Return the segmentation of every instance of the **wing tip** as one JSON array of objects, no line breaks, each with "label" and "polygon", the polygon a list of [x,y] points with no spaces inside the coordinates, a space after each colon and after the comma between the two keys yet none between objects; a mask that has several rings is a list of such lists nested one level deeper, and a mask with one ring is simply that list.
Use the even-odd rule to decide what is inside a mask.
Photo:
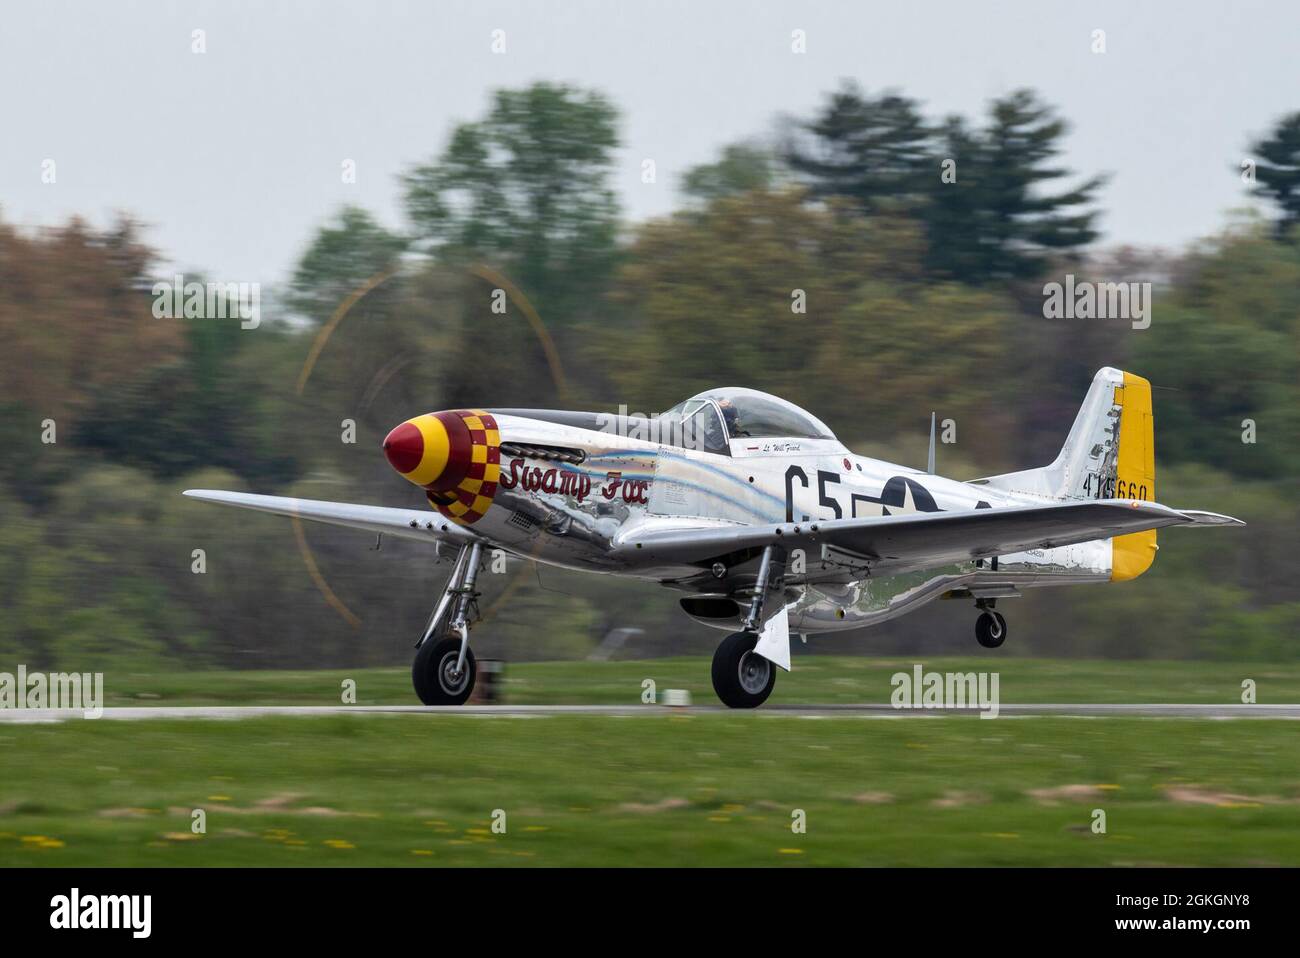
[{"label": "wing tip", "polygon": [[221,490],[201,489],[187,489],[182,491],[182,496],[201,500],[211,500],[230,493]]},{"label": "wing tip", "polygon": [[181,496],[199,501],[219,504],[236,505],[248,505],[254,500],[261,497],[251,497],[247,494],[224,490],[206,489],[188,489],[182,491]]}]

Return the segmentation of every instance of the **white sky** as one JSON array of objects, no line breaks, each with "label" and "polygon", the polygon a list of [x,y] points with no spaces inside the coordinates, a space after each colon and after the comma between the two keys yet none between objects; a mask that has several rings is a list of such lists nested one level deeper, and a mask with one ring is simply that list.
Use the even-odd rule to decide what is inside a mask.
[{"label": "white sky", "polygon": [[[57,223],[76,211],[102,225],[116,209],[128,211],[150,224],[148,239],[180,268],[203,269],[213,280],[275,282],[285,278],[316,227],[345,201],[363,205],[391,226],[401,227],[399,173],[439,152],[453,123],[482,115],[491,89],[546,79],[599,88],[621,108],[623,142],[616,184],[630,220],[661,214],[674,207],[679,174],[729,142],[770,131],[777,113],[808,117],[843,76],[856,78],[870,91],[893,86],[923,101],[928,116],[981,114],[988,99],[1022,85],[1036,88],[1074,125],[1064,162],[1077,172],[1114,174],[1102,197],[1104,241],[1175,247],[1221,227],[1225,211],[1248,202],[1235,172],[1248,142],[1284,113],[1300,109],[1300,3],[1286,2],[967,2],[544,2],[97,2],[9,1],[0,22],[0,218],[26,225]],[[658,183],[642,184],[639,165],[645,157],[657,163]],[[50,157],[57,163],[57,184],[41,183],[41,162]],[[807,31],[807,54],[790,53],[791,30]],[[340,183],[340,163],[357,160],[358,183]],[[207,53],[191,54],[191,30],[206,29]],[[507,53],[490,52],[491,31],[506,31]],[[1108,52],[1091,53],[1091,32],[1105,29]]]}]

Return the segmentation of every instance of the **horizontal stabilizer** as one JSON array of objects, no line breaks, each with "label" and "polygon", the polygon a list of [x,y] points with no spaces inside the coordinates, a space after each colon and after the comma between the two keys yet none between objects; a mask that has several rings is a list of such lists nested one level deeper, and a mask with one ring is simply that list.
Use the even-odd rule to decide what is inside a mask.
[{"label": "horizontal stabilizer", "polygon": [[1245,521],[1229,516],[1212,512],[1193,510],[1177,510],[1184,516],[1188,518],[1193,525],[1206,525],[1210,526],[1227,525],[1245,525]]}]

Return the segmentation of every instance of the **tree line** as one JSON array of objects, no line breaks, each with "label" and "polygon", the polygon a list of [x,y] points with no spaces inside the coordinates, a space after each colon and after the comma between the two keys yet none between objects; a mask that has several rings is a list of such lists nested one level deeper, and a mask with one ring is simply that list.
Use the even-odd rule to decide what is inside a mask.
[{"label": "tree line", "polygon": [[[1238,219],[1176,254],[1097,247],[1105,171],[1071,172],[1062,161],[1067,122],[1030,90],[993,100],[981,118],[930,118],[903,93],[841,85],[807,118],[785,118],[777,136],[730,145],[680,179],[680,208],[648,223],[624,223],[612,184],[619,144],[619,110],[599,92],[541,83],[496,94],[485,116],[452,129],[444,150],[402,177],[406,223],[393,230],[359,207],[342,208],[311,238],[280,298],[290,313],[249,332],[233,322],[154,319],[149,306],[156,254],[130,219],[98,231],[79,220],[35,234],[0,222],[0,401],[2,405],[0,654],[36,665],[84,665],[85,657],[139,667],[348,665],[403,662],[441,574],[425,550],[399,543],[376,550],[346,531],[307,529],[302,544],[283,520],[228,514],[178,498],[181,487],[203,485],[410,506],[410,489],[392,477],[376,446],[389,427],[417,411],[471,405],[663,409],[710,385],[751,385],[809,407],[858,452],[920,463],[930,409],[956,421],[957,443],[940,449],[940,471],[964,478],[1042,464],[1055,453],[1096,367],[1121,365],[1155,382],[1160,500],[1240,514],[1253,524],[1230,537],[1162,536],[1161,562],[1136,586],[1024,600],[1016,610],[1021,649],[1044,654],[1293,657],[1300,606],[1295,597],[1296,472],[1300,467],[1300,112],[1249,144],[1255,191],[1273,215]],[[610,627],[643,627],[629,654],[712,650],[713,633],[685,621],[663,589],[519,568],[488,580],[486,602],[510,589],[482,634],[485,652],[513,658],[585,655]],[[1044,319],[1041,286],[1068,271],[1095,280],[1155,282],[1154,323],[1140,332],[1118,322]],[[940,605],[854,640],[861,648],[967,651],[968,621]],[[312,342],[351,293],[383,276],[349,313],[309,368]],[[541,317],[561,370],[525,318],[526,308]],[[499,280],[513,293],[501,312]]]}]

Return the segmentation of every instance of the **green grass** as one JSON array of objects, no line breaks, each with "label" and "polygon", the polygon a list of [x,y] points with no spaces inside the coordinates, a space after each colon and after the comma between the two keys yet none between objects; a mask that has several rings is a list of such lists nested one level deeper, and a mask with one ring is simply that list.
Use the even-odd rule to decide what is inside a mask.
[{"label": "green grass", "polygon": [[[775,714],[663,713],[639,717],[482,718],[414,715],[370,715],[209,721],[85,722],[0,728],[0,865],[712,865],[1300,865],[1300,761],[1295,724],[1270,720],[1214,722],[1154,719],[803,719]],[[191,810],[206,810],[207,834],[191,837]],[[1090,832],[1094,808],[1107,812],[1107,835]],[[494,808],[506,811],[506,835],[489,828]],[[793,810],[806,812],[807,834],[791,832]],[[1030,792],[1070,786],[1059,798]]]},{"label": "green grass", "polygon": [[[802,718],[776,713],[696,713],[649,709],[644,717],[485,718],[425,715],[350,715],[211,721],[73,721],[49,725],[0,725],[0,865],[1300,865],[1300,752],[1292,722],[1048,718],[984,720],[956,715],[898,719]],[[1260,702],[1300,702],[1300,669],[1293,666],[1228,667],[1218,663],[1057,661],[990,657],[922,660],[928,670],[999,669],[1001,702],[1237,702],[1244,678],[1256,680]],[[406,668],[321,672],[206,672],[106,675],[107,704],[338,704],[343,679],[356,680],[359,704],[414,704]],[[508,666],[505,699],[519,703],[638,703],[647,677],[663,688],[689,688],[697,703],[713,704],[707,658],[638,662],[521,664]],[[885,702],[893,672],[910,670],[914,659],[803,656],[778,681],[773,703]],[[1098,836],[1089,829],[1093,808],[1106,811],[1108,832]],[[207,812],[207,834],[192,838],[191,811]],[[493,809],[506,811],[506,835],[491,832]],[[794,809],[807,813],[806,835],[790,830]]]},{"label": "green grass", "polygon": [[[773,704],[888,702],[891,675],[921,662],[927,670],[960,672],[995,669],[1000,674],[1000,696],[1003,703],[1073,702],[1194,703],[1239,703],[1243,679],[1255,680],[1259,703],[1300,702],[1300,665],[1229,665],[1214,662],[1057,660],[998,657],[888,658],[795,655],[791,674],[780,674],[772,700]],[[352,678],[357,684],[357,704],[419,704],[412,691],[409,668],[320,671],[202,671],[154,674],[108,673],[105,678],[106,705],[324,705],[340,703],[342,681]],[[512,664],[506,667],[505,702],[520,704],[576,703],[638,704],[644,679],[653,679],[658,688],[688,689],[697,704],[714,704],[709,659],[692,657],[620,662],[561,662]]]}]

